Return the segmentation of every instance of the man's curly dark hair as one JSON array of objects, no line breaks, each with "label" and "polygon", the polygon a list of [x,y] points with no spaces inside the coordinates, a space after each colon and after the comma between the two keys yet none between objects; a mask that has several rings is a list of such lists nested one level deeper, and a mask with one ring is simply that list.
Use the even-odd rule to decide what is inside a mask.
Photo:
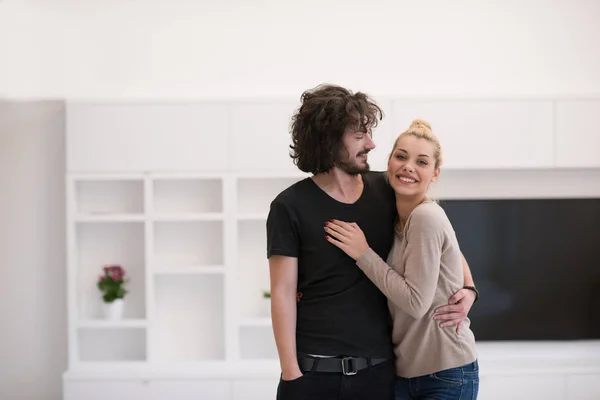
[{"label": "man's curly dark hair", "polygon": [[339,162],[340,155],[344,149],[342,139],[345,132],[348,128],[355,128],[360,131],[370,134],[372,130],[383,117],[383,113],[379,106],[367,95],[361,92],[353,93],[349,90],[336,85],[324,84],[304,92],[301,96],[301,105],[292,117],[291,126],[292,143],[290,155],[299,169],[305,172],[316,174],[329,171]]}]

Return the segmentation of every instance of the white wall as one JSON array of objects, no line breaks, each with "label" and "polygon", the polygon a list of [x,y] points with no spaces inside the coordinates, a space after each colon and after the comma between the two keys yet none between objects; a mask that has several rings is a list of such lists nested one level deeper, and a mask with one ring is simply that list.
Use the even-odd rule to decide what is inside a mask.
[{"label": "white wall", "polygon": [[61,102],[15,103],[0,102],[0,326],[0,398],[8,400],[58,400],[62,394],[61,374],[66,367],[67,359],[65,237],[64,157],[64,106]]},{"label": "white wall", "polygon": [[[389,0],[307,0],[303,1],[265,0],[194,1],[174,0],[110,0],[99,2],[72,0],[5,0],[0,3],[0,99],[127,99],[235,98],[277,96],[297,98],[302,90],[328,80],[379,96],[434,97],[582,97],[600,95],[600,30],[598,26],[600,2],[592,0],[427,1]],[[0,398],[52,399],[60,396],[60,375],[66,366],[63,168],[63,108],[58,102],[22,106],[0,105],[0,254],[2,258],[0,288],[2,331],[0,343]]]},{"label": "white wall", "polygon": [[492,96],[600,95],[600,32],[598,25],[600,2],[593,0],[460,0],[456,1],[360,0],[230,0],[226,1],[156,0],[110,0],[99,2],[72,0],[5,0],[0,6],[0,97],[118,98],[251,97],[266,95],[299,95],[302,90],[324,81],[331,81],[379,95]]}]

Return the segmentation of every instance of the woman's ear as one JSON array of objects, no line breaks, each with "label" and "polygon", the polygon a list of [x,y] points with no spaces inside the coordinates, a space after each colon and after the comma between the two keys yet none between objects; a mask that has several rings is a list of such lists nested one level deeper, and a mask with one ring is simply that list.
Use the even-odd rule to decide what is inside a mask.
[{"label": "woman's ear", "polygon": [[441,172],[441,170],[439,166],[434,172],[431,182],[436,182]]}]

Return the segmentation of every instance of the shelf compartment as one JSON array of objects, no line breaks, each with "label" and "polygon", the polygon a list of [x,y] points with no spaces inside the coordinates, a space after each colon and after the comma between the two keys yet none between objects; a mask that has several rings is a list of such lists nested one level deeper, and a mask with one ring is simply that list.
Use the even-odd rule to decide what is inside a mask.
[{"label": "shelf compartment", "polygon": [[100,320],[104,319],[102,294],[96,286],[99,276],[103,274],[103,266],[120,264],[124,269],[129,280],[125,286],[128,292],[124,299],[125,303],[123,313],[124,319],[145,319],[145,268],[144,245],[144,224],[139,222],[108,222],[103,224],[91,223],[80,223],[76,225],[77,257],[78,266],[77,270],[78,290],[78,316],[80,320]]},{"label": "shelf compartment", "polygon": [[266,317],[246,318],[241,320],[240,323],[240,327],[271,327],[272,325],[272,321],[270,317]]},{"label": "shelf compartment", "polygon": [[223,274],[185,276],[183,275],[167,275],[155,276],[154,280],[155,288],[155,316],[153,336],[153,353],[158,362],[170,362],[216,360],[223,360],[225,355],[225,347],[223,284]]},{"label": "shelf compartment", "polygon": [[86,222],[89,223],[94,223],[117,222],[141,222],[145,221],[145,216],[142,214],[117,214],[95,215],[87,215],[83,214],[75,217],[75,222],[82,223]]},{"label": "shelf compartment", "polygon": [[266,230],[264,221],[247,220],[249,221],[238,221],[238,236],[237,240],[238,246],[238,257],[236,287],[239,315],[240,318],[254,318],[264,316],[263,295],[263,291],[270,289],[270,281],[268,261],[266,257]]},{"label": "shelf compartment", "polygon": [[240,331],[239,335],[240,341],[240,358],[244,360],[274,360],[278,359],[278,355],[272,327],[269,324],[264,326],[240,326]]},{"label": "shelf compartment", "polygon": [[155,215],[153,219],[159,222],[175,222],[208,221],[222,221],[224,218],[224,214],[220,213],[207,213],[185,214],[176,214],[172,213],[174,214]]},{"label": "shelf compartment", "polygon": [[146,330],[143,328],[118,328],[96,329],[87,327],[78,329],[79,349],[80,360],[83,362],[89,362],[146,361]]},{"label": "shelf compartment", "polygon": [[201,179],[184,178],[180,179],[158,179],[154,181],[154,213],[158,216],[197,214],[218,214],[223,212],[223,189],[222,180],[218,178],[207,178]]},{"label": "shelf compartment", "polygon": [[97,329],[107,329],[130,328],[145,328],[148,324],[146,320],[142,319],[132,319],[110,320],[94,319],[96,320],[81,320],[77,323],[79,328]]},{"label": "shelf compartment", "polygon": [[268,215],[268,213],[239,213],[241,214],[237,214],[237,219],[241,221],[260,221],[264,223],[266,222]]},{"label": "shelf compartment", "polygon": [[77,215],[84,219],[87,216],[93,217],[97,216],[107,218],[111,216],[128,215],[143,215],[144,211],[144,182],[140,179],[134,179],[130,180],[84,180],[75,182],[76,208]]},{"label": "shelf compartment", "polygon": [[159,268],[154,270],[154,273],[158,275],[191,275],[200,274],[198,275],[207,274],[225,274],[225,266],[216,266],[194,265],[183,265],[181,266],[173,266],[166,268]]},{"label": "shelf compartment", "polygon": [[156,221],[154,225],[154,249],[156,260],[155,268],[162,270],[188,265],[203,266],[223,265],[223,221]]},{"label": "shelf compartment", "polygon": [[254,217],[261,215],[267,216],[269,210],[270,204],[279,193],[294,183],[304,178],[295,177],[297,178],[260,178],[238,177],[237,196],[237,214],[242,216],[247,215]]}]

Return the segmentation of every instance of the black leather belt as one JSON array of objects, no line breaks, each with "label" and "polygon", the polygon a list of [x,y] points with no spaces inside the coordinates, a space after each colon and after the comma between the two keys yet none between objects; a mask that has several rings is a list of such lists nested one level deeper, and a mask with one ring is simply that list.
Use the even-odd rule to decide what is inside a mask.
[{"label": "black leather belt", "polygon": [[341,373],[344,375],[355,375],[358,371],[381,363],[390,360],[385,358],[372,358],[350,357],[317,357],[303,356],[298,359],[300,370],[303,372],[309,371],[316,372],[334,372]]}]

